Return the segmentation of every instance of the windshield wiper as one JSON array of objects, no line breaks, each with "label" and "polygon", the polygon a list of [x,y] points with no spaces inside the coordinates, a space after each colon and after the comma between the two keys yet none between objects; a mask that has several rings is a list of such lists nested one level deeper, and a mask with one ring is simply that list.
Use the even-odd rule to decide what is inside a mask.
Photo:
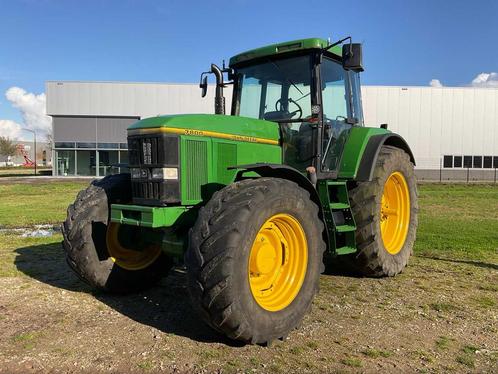
[{"label": "windshield wiper", "polygon": [[312,92],[307,92],[309,93],[305,94],[299,98],[295,100],[292,101],[295,102],[299,101],[304,98],[310,95],[311,93]]},{"label": "windshield wiper", "polygon": [[296,86],[292,80],[291,80],[285,75],[281,69],[274,61],[270,60],[267,60],[271,63],[278,69],[282,76],[283,77],[302,95],[304,95],[302,91]]}]

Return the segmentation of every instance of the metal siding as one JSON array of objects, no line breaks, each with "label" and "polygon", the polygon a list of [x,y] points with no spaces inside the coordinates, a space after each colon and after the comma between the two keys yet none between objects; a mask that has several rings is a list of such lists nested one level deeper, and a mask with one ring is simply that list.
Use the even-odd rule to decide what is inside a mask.
[{"label": "metal siding", "polygon": [[[365,122],[369,126],[377,127],[382,123],[389,123],[389,129],[402,135],[411,146],[419,169],[438,169],[442,155],[498,155],[498,89],[463,87],[449,88],[382,86],[362,86]],[[207,98],[201,98],[198,84],[127,83],[123,82],[47,82],[47,111],[50,115],[69,116],[95,116],[148,117],[163,114],[200,113],[214,113],[214,86],[210,84]],[[65,130],[62,119],[54,119],[54,141],[95,141],[87,124],[77,129],[70,120]],[[120,128],[102,128],[102,137],[106,139],[115,138]],[[230,87],[225,90],[227,112],[230,112],[231,92]],[[123,132],[119,139],[125,137],[123,124]]]},{"label": "metal siding", "polygon": [[137,121],[137,119],[119,118],[97,118],[97,141],[103,143],[110,142],[114,142],[127,143],[127,136],[126,129],[132,124]]},{"label": "metal siding", "polygon": [[[214,85],[208,86],[208,95],[204,98],[200,98],[200,90],[197,84],[132,83],[118,82],[46,82],[47,96],[47,111],[48,115],[71,116],[103,116],[136,117],[142,118],[164,114],[205,113],[214,113]],[[228,87],[225,92],[228,113],[230,110],[231,96],[231,87]]]},{"label": "metal siding", "polygon": [[493,155],[498,155],[498,89],[488,88],[458,87],[453,88],[449,87],[438,88],[426,87],[406,87],[364,86],[362,90],[366,125],[375,127],[383,123],[388,123],[390,130],[398,133],[406,139],[412,149],[416,159],[418,169],[438,169],[442,155],[474,155],[478,156]]},{"label": "metal siding", "polygon": [[96,119],[94,118],[61,117],[53,117],[53,142],[96,142]]}]

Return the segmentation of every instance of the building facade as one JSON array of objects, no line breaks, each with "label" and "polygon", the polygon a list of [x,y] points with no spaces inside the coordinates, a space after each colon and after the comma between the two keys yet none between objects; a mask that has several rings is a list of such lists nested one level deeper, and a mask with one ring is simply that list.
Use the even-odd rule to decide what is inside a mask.
[{"label": "building facade", "polygon": [[387,123],[390,130],[398,133],[404,137],[412,149],[416,160],[416,169],[419,179],[444,180],[452,179],[457,180],[494,180],[498,166],[498,88],[450,87],[407,87],[385,86],[365,86],[362,90],[365,118],[366,124],[378,124]]},{"label": "building facade", "polygon": [[[428,87],[362,86],[365,124],[375,127],[387,122],[389,129],[404,137],[412,149],[416,160],[416,171],[419,179],[441,180],[456,179],[493,179],[498,167],[498,88],[450,87],[435,88]],[[59,82],[51,81],[46,83],[47,105],[47,114],[53,117],[53,174],[63,176],[75,175],[100,177],[121,171],[127,162],[126,128],[138,119],[165,114],[200,113],[214,113],[214,87],[210,86],[206,97],[201,99],[198,84],[133,83],[129,82]],[[225,93],[228,108],[231,101],[231,92],[227,89]]]}]

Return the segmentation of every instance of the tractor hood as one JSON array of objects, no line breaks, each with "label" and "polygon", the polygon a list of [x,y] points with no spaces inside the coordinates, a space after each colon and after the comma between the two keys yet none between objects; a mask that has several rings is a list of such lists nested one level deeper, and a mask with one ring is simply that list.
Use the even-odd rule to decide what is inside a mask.
[{"label": "tractor hood", "polygon": [[278,144],[279,136],[278,124],[273,122],[245,117],[208,114],[183,114],[181,115],[167,115],[143,119],[135,123],[128,128],[129,135],[159,132],[175,133],[180,135],[203,136],[209,136],[225,138],[231,140],[257,142],[272,144]]}]

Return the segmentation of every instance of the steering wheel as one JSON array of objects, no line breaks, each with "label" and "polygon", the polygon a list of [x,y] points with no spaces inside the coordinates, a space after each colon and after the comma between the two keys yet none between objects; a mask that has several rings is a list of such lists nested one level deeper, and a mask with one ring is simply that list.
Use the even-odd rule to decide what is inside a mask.
[{"label": "steering wheel", "polygon": [[[295,101],[290,98],[289,97],[288,102],[294,104],[297,108],[297,110],[291,112],[287,112],[290,117],[288,118],[291,118],[295,116],[295,115],[299,113],[299,116],[295,119],[301,119],[303,112],[302,107]],[[275,110],[278,112],[286,112],[283,109],[282,99],[278,99],[275,104]]]}]

